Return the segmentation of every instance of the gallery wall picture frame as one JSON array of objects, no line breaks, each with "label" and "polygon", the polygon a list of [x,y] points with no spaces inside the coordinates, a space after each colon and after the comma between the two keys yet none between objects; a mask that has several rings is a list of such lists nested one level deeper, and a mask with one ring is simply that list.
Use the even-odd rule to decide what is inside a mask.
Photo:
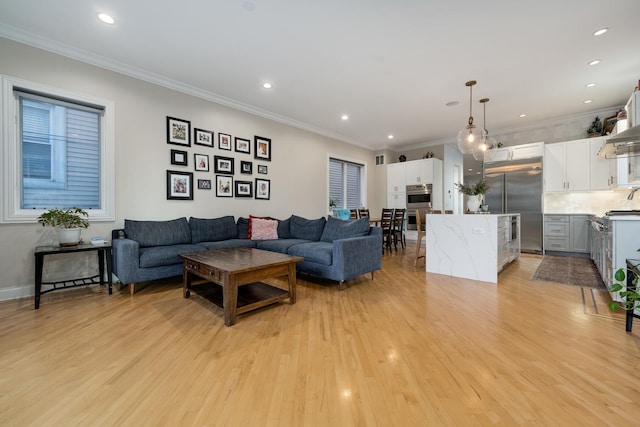
[{"label": "gallery wall picture frame", "polygon": [[268,169],[267,165],[258,165],[257,172],[260,174],[268,174]]},{"label": "gallery wall picture frame", "polygon": [[220,173],[232,175],[234,174],[234,158],[221,156],[214,156],[214,173]]},{"label": "gallery wall picture frame", "polygon": [[213,131],[204,130],[202,129],[194,128],[194,144],[206,146],[210,147],[214,147],[214,135]]},{"label": "gallery wall picture frame", "polygon": [[270,179],[255,178],[255,199],[270,200]]},{"label": "gallery wall picture frame", "polygon": [[250,154],[250,140],[242,138],[236,137],[235,138],[235,151],[243,153]]},{"label": "gallery wall picture frame", "polygon": [[271,161],[271,139],[255,135],[254,138],[254,158],[264,160]]},{"label": "gallery wall picture frame", "polygon": [[198,179],[197,181],[198,185],[198,189],[209,190],[211,190],[211,180],[207,179]]},{"label": "gallery wall picture frame", "polygon": [[191,132],[191,125],[190,121],[172,117],[167,116],[167,143],[171,144],[187,146],[191,146],[190,134]]},{"label": "gallery wall picture frame", "polygon": [[216,175],[216,197],[233,197],[233,177],[224,175]]},{"label": "gallery wall picture frame", "polygon": [[219,149],[231,151],[232,149],[232,139],[231,135],[222,133],[218,133],[218,147]]},{"label": "gallery wall picture frame", "polygon": [[194,154],[195,171],[203,171],[208,172],[209,170],[209,156],[204,154]]},{"label": "gallery wall picture frame", "polygon": [[188,166],[188,155],[187,151],[178,150],[170,149],[171,165]]},{"label": "gallery wall picture frame", "polygon": [[253,182],[249,181],[235,181],[235,197],[240,198],[242,197],[249,198],[253,197]]},{"label": "gallery wall picture frame", "polygon": [[252,174],[252,167],[253,163],[248,161],[241,161],[240,168],[240,173],[245,174]]},{"label": "gallery wall picture frame", "polygon": [[166,170],[167,184],[167,200],[193,200],[193,173],[189,172]]}]

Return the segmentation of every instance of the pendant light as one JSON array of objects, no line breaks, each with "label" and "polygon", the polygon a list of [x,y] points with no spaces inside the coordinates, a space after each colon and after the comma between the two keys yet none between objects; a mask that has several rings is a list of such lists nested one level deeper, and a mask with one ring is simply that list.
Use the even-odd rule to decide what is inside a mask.
[{"label": "pendant light", "polygon": [[486,103],[489,102],[489,98],[482,98],[479,102],[483,104],[483,129],[479,140],[473,148],[473,157],[477,160],[485,162],[490,161],[495,157],[498,143],[494,138],[489,136],[489,132],[486,128]]},{"label": "pendant light", "polygon": [[470,90],[470,113],[467,126],[458,132],[457,141],[459,150],[464,154],[472,154],[474,145],[476,144],[481,136],[473,123],[472,108],[472,87],[478,83],[474,80],[464,83]]}]

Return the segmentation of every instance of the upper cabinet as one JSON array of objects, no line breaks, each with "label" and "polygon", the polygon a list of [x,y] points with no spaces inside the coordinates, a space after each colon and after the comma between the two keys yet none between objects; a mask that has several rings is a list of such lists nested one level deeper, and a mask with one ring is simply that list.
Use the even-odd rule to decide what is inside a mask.
[{"label": "upper cabinet", "polygon": [[443,209],[443,164],[442,160],[434,158],[387,164],[387,207],[404,207],[406,203],[406,185],[428,184],[432,184],[432,205],[433,209]]},{"label": "upper cabinet", "polygon": [[405,175],[406,163],[392,163],[387,165],[387,192],[405,192],[406,190]]},{"label": "upper cabinet", "polygon": [[[435,163],[441,164],[441,160],[432,158],[426,159],[406,162],[406,168],[405,173],[406,185],[425,184],[434,184],[434,172],[436,168]],[[441,174],[441,167],[440,172]]]},{"label": "upper cabinet", "polygon": [[537,157],[542,157],[544,154],[544,142],[538,142],[536,143],[523,144],[521,145],[508,147],[498,148],[491,162],[499,162],[504,161],[525,159]]},{"label": "upper cabinet", "polygon": [[598,153],[605,142],[606,138],[604,137],[589,138],[590,146],[590,167],[591,171],[590,182],[590,188],[592,191],[603,190],[607,190],[613,186],[611,171],[611,162],[610,160],[598,157]]},{"label": "upper cabinet", "polygon": [[583,139],[581,140],[550,144],[545,145],[544,169],[545,189],[546,192],[562,192],[585,191],[590,190],[590,160],[591,148],[589,139]]}]

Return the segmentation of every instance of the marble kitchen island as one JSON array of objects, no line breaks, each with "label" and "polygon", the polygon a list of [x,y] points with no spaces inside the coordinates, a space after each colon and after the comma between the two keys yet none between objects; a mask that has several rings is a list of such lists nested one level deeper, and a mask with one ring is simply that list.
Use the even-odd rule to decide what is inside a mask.
[{"label": "marble kitchen island", "polygon": [[426,218],[426,272],[435,273],[489,282],[497,283],[498,273],[509,263],[520,258],[520,214],[461,214],[457,215],[429,214]]}]

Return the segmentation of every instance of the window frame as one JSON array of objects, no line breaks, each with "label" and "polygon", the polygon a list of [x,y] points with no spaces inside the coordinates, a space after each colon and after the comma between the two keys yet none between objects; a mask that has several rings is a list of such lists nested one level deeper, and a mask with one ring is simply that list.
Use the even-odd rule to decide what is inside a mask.
[{"label": "window frame", "polygon": [[347,163],[352,164],[360,167],[360,199],[358,209],[367,206],[366,201],[367,200],[366,196],[367,192],[366,181],[367,166],[366,162],[358,159],[352,159],[344,156],[329,154],[327,160],[327,195],[326,200],[329,201],[331,194],[330,190],[331,172],[331,162],[332,160],[343,163],[343,171],[345,171],[343,175],[343,206],[335,206],[338,208],[346,208],[347,200],[347,192],[346,183],[347,177],[345,167]]},{"label": "window frame", "polygon": [[13,77],[2,75],[0,131],[2,138],[0,142],[0,151],[2,155],[2,171],[0,187],[2,191],[1,201],[2,205],[0,223],[36,223],[39,215],[43,213],[45,209],[21,209],[22,167],[19,115],[19,100],[14,94],[14,90],[20,90],[32,92],[53,98],[72,101],[82,104],[96,106],[103,109],[104,113],[100,123],[101,128],[100,145],[100,209],[88,209],[89,221],[115,221],[115,106],[113,101],[106,99],[77,93]]}]

